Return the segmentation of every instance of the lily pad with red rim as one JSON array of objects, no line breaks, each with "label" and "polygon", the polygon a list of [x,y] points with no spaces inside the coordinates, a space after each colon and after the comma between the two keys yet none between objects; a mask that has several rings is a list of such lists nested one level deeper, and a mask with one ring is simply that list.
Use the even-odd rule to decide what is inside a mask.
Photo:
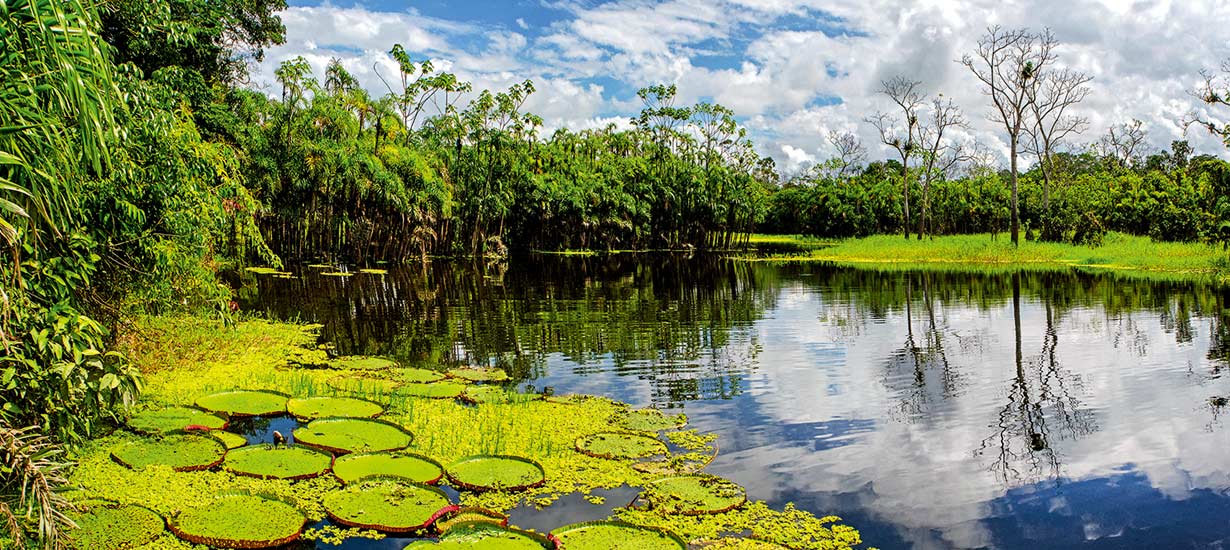
[{"label": "lily pad with red rim", "polygon": [[480,521],[454,524],[441,535],[438,542],[433,543],[424,541],[411,544],[406,550],[552,550],[556,549],[556,543],[548,537],[540,534],[505,527],[487,522]]},{"label": "lily pad with red rim", "polygon": [[641,496],[656,511],[667,514],[693,515],[716,514],[725,512],[743,505],[746,501],[746,492],[742,487],[729,480],[708,474],[694,474],[660,479],[648,484]]},{"label": "lily pad with red rim", "polygon": [[437,382],[435,383],[413,383],[403,384],[392,390],[395,395],[406,397],[415,397],[437,399],[451,399],[459,397],[466,391],[466,385],[458,383],[448,382]]},{"label": "lily pad with red rim", "polygon": [[263,479],[302,480],[317,477],[330,470],[333,458],[329,453],[302,446],[255,445],[228,452],[223,465],[224,469],[238,475]]},{"label": "lily pad with red rim", "polygon": [[349,397],[310,397],[306,398],[293,398],[288,401],[286,407],[288,412],[297,418],[310,420],[333,417],[364,418],[374,418],[384,413],[384,407],[372,401]]},{"label": "lily pad with red rim", "polygon": [[669,451],[662,441],[645,435],[611,432],[605,432],[580,437],[576,440],[575,447],[581,453],[600,458],[613,459],[633,459],[665,454]]},{"label": "lily pad with red rim", "polygon": [[391,379],[404,383],[426,383],[437,382],[446,378],[445,374],[432,370],[417,368],[405,368],[403,369],[395,369],[390,374]]},{"label": "lily pad with red rim", "polygon": [[333,475],[344,483],[352,483],[364,478],[374,476],[395,476],[419,483],[432,484],[438,483],[443,476],[443,467],[437,462],[426,456],[402,451],[359,453],[345,455],[337,458],[333,465]]},{"label": "lily pad with red rim", "polygon": [[207,470],[221,463],[227,452],[226,447],[218,440],[207,436],[187,435],[170,435],[159,438],[146,438],[122,444],[111,450],[111,457],[115,462],[132,469],[139,469],[156,465],[168,466],[179,472],[190,471]]},{"label": "lily pad with red rim", "polygon": [[448,375],[451,377],[472,382],[504,382],[510,380],[509,376],[504,370],[495,368],[456,368],[448,371]]},{"label": "lily pad with red rim", "polygon": [[598,521],[574,524],[556,529],[550,533],[560,541],[560,547],[569,550],[686,550],[687,544],[678,536],[668,531],[655,528],[639,526],[617,521]]},{"label": "lily pad with red rim", "polygon": [[373,419],[335,418],[316,419],[294,430],[293,435],[297,443],[340,454],[355,452],[372,452],[400,450],[409,446],[413,439],[412,434],[396,424]]},{"label": "lily pad with red rim", "polygon": [[215,393],[197,399],[196,405],[206,410],[224,414],[233,417],[273,416],[286,414],[286,406],[289,396],[278,392],[242,390]]},{"label": "lily pad with red rim", "polygon": [[185,430],[190,427],[211,430],[220,430],[225,429],[228,423],[226,417],[197,408],[176,406],[158,409],[153,409],[139,412],[133,415],[127,423],[130,428],[140,433],[155,435],[162,435]]},{"label": "lily pad with red rim", "polygon": [[223,443],[228,450],[231,450],[246,446],[248,443],[246,438],[240,435],[234,433],[223,431],[211,431],[207,433],[207,435],[216,439]]},{"label": "lily pad with red rim", "polygon": [[454,509],[445,493],[438,488],[415,483],[394,477],[378,476],[363,479],[344,488],[326,494],[323,499],[324,508],[332,520],[344,526],[375,530],[386,533],[409,533],[423,530],[444,514]]},{"label": "lily pad with red rim", "polygon": [[477,455],[458,460],[446,467],[446,474],[451,484],[459,488],[475,491],[518,491],[539,486],[545,482],[545,472],[540,464],[526,458],[504,455]]},{"label": "lily pad with red rim", "polygon": [[337,358],[329,362],[329,367],[338,370],[369,371],[381,371],[390,369],[398,366],[398,362],[385,358],[377,357],[355,356]]},{"label": "lily pad with red rim", "polygon": [[446,532],[451,528],[465,524],[486,523],[503,527],[508,527],[509,517],[502,513],[479,507],[462,507],[437,520],[436,529],[442,533]]},{"label": "lily pad with red rim", "polygon": [[165,531],[165,523],[162,517],[148,508],[132,505],[104,504],[90,507],[80,512],[69,513],[70,517],[78,527],[70,532],[71,538],[68,548],[72,550],[125,550],[146,545],[157,539]]},{"label": "lily pad with red rim", "polygon": [[184,511],[169,521],[167,525],[176,536],[191,543],[223,548],[257,549],[279,547],[298,540],[307,521],[306,516],[291,504],[271,497],[248,495],[236,495],[224,497],[208,505]]},{"label": "lily pad with red rim", "polygon": [[677,429],[686,425],[687,419],[684,414],[667,415],[655,409],[637,409],[616,416],[616,423],[626,429],[637,431],[656,432],[672,429]]}]

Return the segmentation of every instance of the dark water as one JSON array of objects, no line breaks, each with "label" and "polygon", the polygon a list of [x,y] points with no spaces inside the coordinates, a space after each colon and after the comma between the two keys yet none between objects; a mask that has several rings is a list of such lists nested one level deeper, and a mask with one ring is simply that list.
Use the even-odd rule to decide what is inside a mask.
[{"label": "dark water", "polygon": [[[779,506],[791,501],[819,515],[836,514],[861,530],[867,542],[884,549],[1017,548],[1222,548],[1230,545],[1230,433],[1221,396],[1230,396],[1230,291],[1202,286],[1123,281],[1110,276],[1073,273],[983,275],[860,271],[810,264],[777,266],[710,259],[623,256],[612,259],[523,258],[505,267],[476,268],[445,264],[344,279],[306,275],[298,280],[255,279],[245,290],[247,309],[324,324],[324,337],[344,353],[383,354],[411,363],[487,363],[505,368],[526,386],[609,396],[632,403],[687,412],[695,428],[719,433],[722,453],[709,470],[745,485],[751,496]],[[583,502],[548,509],[556,526],[590,513]]]}]

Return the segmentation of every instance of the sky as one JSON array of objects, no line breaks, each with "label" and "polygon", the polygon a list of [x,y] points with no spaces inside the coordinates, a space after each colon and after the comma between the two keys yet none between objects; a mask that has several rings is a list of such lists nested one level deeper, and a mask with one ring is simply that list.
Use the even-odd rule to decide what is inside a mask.
[{"label": "sky", "polygon": [[1077,110],[1092,123],[1075,145],[1096,141],[1114,124],[1142,119],[1153,149],[1167,148],[1174,139],[1189,139],[1198,151],[1225,155],[1227,149],[1203,130],[1182,128],[1185,114],[1205,108],[1189,92],[1202,82],[1200,70],[1217,69],[1230,53],[1230,3],[1224,0],[1032,0],[366,0],[293,0],[281,16],[287,28],[286,44],[267,49],[264,62],[253,69],[253,86],[275,92],[274,69],[282,61],[303,55],[320,75],[331,58],[339,58],[373,94],[388,92],[379,75],[391,81],[396,67],[386,52],[398,42],[417,60],[426,59],[482,89],[501,89],[530,78],[538,89],[526,108],[544,118],[547,133],[562,126],[576,130],[626,123],[642,107],[635,91],[655,83],[677,83],[681,105],[713,100],[733,109],[764,156],[772,156],[785,174],[835,155],[825,136],[832,131],[856,133],[869,148],[872,159],[888,158],[875,129],[863,119],[890,106],[877,91],[881,81],[898,75],[921,81],[926,92],[955,100],[972,124],[960,139],[978,141],[1004,156],[1008,150],[1002,130],[989,120],[990,105],[971,73],[956,61],[973,48],[988,26],[1051,28],[1060,42],[1059,64],[1093,75],[1093,93]]}]

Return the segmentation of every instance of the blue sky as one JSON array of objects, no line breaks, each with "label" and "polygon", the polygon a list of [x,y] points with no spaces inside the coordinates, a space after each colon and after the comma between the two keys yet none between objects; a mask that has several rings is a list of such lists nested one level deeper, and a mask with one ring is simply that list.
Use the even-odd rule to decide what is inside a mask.
[{"label": "blue sky", "polygon": [[[623,123],[640,108],[634,91],[652,83],[676,83],[683,103],[712,99],[734,109],[764,155],[773,156],[787,173],[833,155],[825,136],[834,131],[859,135],[876,159],[886,155],[866,117],[889,107],[876,90],[880,81],[898,75],[921,80],[927,92],[953,98],[973,123],[958,139],[980,142],[1002,157],[1005,141],[987,117],[988,105],[970,74],[955,62],[989,25],[1050,27],[1061,41],[1060,63],[1094,75],[1094,92],[1077,113],[1090,118],[1090,130],[1070,143],[1075,148],[1097,140],[1110,125],[1137,118],[1144,121],[1155,148],[1185,136],[1179,120],[1198,106],[1187,92],[1198,83],[1200,69],[1217,67],[1230,53],[1230,33],[1221,22],[1230,20],[1230,3],[1219,1],[1036,0],[1016,3],[991,0],[422,0],[315,1],[294,0],[282,15],[288,29],[286,44],[270,49],[265,62],[254,71],[254,86],[269,86],[277,63],[301,54],[320,72],[331,57],[338,57],[373,93],[386,91],[378,74],[391,75],[392,64],[385,53],[395,42],[482,88],[498,89],[531,78],[539,90],[527,107],[544,117],[549,130],[564,126],[576,129]],[[1224,149],[1202,133],[1187,135],[1201,151],[1212,152]]]}]

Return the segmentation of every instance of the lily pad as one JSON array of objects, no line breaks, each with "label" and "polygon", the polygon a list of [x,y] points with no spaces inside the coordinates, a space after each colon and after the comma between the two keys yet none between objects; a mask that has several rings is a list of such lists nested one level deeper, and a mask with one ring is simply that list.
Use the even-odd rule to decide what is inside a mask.
[{"label": "lily pad", "polygon": [[403,383],[430,383],[442,380],[447,377],[439,372],[427,369],[413,368],[405,368],[392,371],[392,378]]},{"label": "lily pad", "polygon": [[391,379],[360,375],[344,375],[329,379],[326,383],[332,388],[339,391],[363,395],[379,394],[386,395],[394,392],[403,384]]},{"label": "lily pad", "polygon": [[661,479],[648,484],[645,491],[641,496],[656,510],[668,514],[697,515],[722,513],[738,507],[746,502],[746,492],[742,487],[728,480],[715,476],[704,474],[696,474]]},{"label": "lily pad", "polygon": [[197,408],[187,407],[168,407],[168,408],[148,410],[134,414],[128,421],[128,426],[138,432],[153,435],[162,435],[184,430],[189,427],[216,430],[226,429],[227,423],[226,418]]},{"label": "lily pad", "polygon": [[404,452],[380,452],[376,453],[362,453],[345,455],[336,459],[333,466],[334,476],[344,483],[352,483],[366,477],[377,476],[394,476],[418,483],[435,484],[443,477],[443,467],[437,462],[423,455]]},{"label": "lily pad", "polygon": [[453,508],[446,494],[437,488],[388,477],[377,477],[362,480],[345,488],[326,494],[323,500],[324,507],[330,518],[342,525],[391,533],[408,533],[422,530],[434,522],[440,516]]},{"label": "lily pad", "polygon": [[539,486],[545,482],[545,473],[541,465],[526,458],[501,455],[478,455],[461,459],[448,466],[446,473],[451,484],[460,488],[476,491],[498,490],[503,491],[517,491]]},{"label": "lily pad", "polygon": [[72,540],[67,547],[73,550],[124,550],[140,547],[150,543],[159,537],[165,529],[165,523],[162,517],[151,510],[140,506],[121,505],[95,507],[85,512],[69,514],[78,527],[71,532]]},{"label": "lily pad", "polygon": [[367,268],[365,269],[360,269],[359,272],[364,274],[379,275],[387,275],[388,271],[384,269],[377,269]]},{"label": "lily pad", "polygon": [[236,548],[251,549],[279,547],[298,540],[308,519],[299,510],[288,503],[256,496],[238,495],[223,498],[209,505],[185,511],[168,522],[170,530],[180,538],[191,543],[224,548]]},{"label": "lily pad", "polygon": [[607,521],[581,523],[567,526],[552,531],[553,535],[561,542],[560,546],[569,550],[686,550],[687,544],[676,535],[668,531],[647,527],[637,526],[621,522]]},{"label": "lily pad", "polygon": [[456,368],[448,371],[449,376],[456,378],[473,382],[504,382],[510,380],[509,375],[504,371],[500,369],[490,368]]},{"label": "lily pad", "polygon": [[666,445],[660,440],[643,435],[623,433],[606,432],[582,436],[576,440],[575,446],[578,451],[594,457],[612,459],[633,459],[665,454],[669,451]]},{"label": "lily pad", "polygon": [[297,418],[311,420],[320,418],[337,417],[362,418],[375,418],[384,412],[384,408],[380,405],[371,401],[361,399],[344,397],[311,397],[290,399],[287,403],[287,411]]},{"label": "lily pad", "polygon": [[641,409],[630,411],[618,417],[618,424],[629,430],[655,432],[683,427],[687,422],[686,416],[681,414],[675,415],[667,415],[655,409]]},{"label": "lily pad", "polygon": [[320,274],[323,276],[334,277],[349,278],[357,274],[353,272],[347,272],[335,271],[333,272],[324,272]]},{"label": "lily pad", "polygon": [[468,402],[478,404],[492,403],[499,404],[524,403],[541,399],[540,395],[510,391],[498,386],[484,385],[474,385],[466,388],[461,398]]},{"label": "lily pad", "polygon": [[400,450],[410,445],[413,436],[398,425],[377,420],[341,418],[315,419],[305,426],[295,429],[293,433],[297,443],[340,454],[355,452],[370,452]]},{"label": "lily pad", "polygon": [[790,550],[789,548],[775,543],[756,539],[748,538],[731,537],[717,540],[710,540],[695,542],[694,545],[700,549],[709,550]]},{"label": "lily pad", "polygon": [[115,462],[132,469],[140,469],[154,465],[165,465],[182,472],[209,469],[221,463],[227,451],[224,445],[216,439],[204,436],[188,435],[172,435],[156,439],[144,439],[127,443],[112,450],[111,457]]},{"label": "lily pad", "polygon": [[226,470],[238,475],[266,479],[300,480],[316,477],[329,470],[333,459],[331,454],[301,446],[286,446],[256,445],[229,452],[223,464]]},{"label": "lily pad", "polygon": [[389,359],[378,357],[350,356],[352,357],[341,357],[330,362],[329,366],[334,369],[341,370],[370,371],[382,371],[399,366],[395,361]]},{"label": "lily pad", "polygon": [[293,275],[289,272],[285,272],[271,267],[247,267],[245,271],[259,275],[289,276]]},{"label": "lily pad", "polygon": [[240,435],[224,431],[210,431],[208,435],[222,442],[228,450],[236,449],[247,445],[247,439]]},{"label": "lily pad", "polygon": [[442,533],[446,532],[453,528],[467,524],[482,523],[504,527],[508,526],[509,518],[505,514],[484,508],[478,507],[464,507],[450,513],[436,522],[436,529]]},{"label": "lily pad", "polygon": [[465,392],[466,386],[462,384],[447,382],[437,382],[439,383],[421,384],[416,383],[410,384],[404,384],[398,387],[393,391],[396,395],[408,397],[416,397],[436,399],[451,399],[459,397]]},{"label": "lily pad", "polygon": [[406,549],[441,550],[553,550],[557,547],[552,540],[540,534],[508,528],[487,522],[454,523],[440,538],[436,543],[423,542],[409,545]]},{"label": "lily pad", "polygon": [[197,406],[210,411],[226,414],[232,417],[273,416],[285,414],[288,395],[266,391],[252,391],[242,390],[217,393],[198,398],[196,402]]}]

